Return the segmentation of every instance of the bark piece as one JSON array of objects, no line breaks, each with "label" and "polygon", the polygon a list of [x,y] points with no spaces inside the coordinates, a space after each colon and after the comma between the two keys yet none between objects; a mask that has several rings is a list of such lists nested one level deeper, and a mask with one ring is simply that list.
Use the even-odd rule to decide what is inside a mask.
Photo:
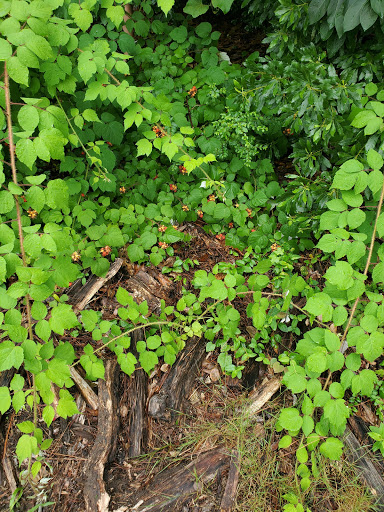
[{"label": "bark piece", "polygon": [[[144,449],[147,441],[148,421],[146,411],[146,407],[148,391],[148,377],[146,373],[143,369],[136,369],[130,380],[131,385],[129,401],[130,405],[129,422],[129,437],[130,443],[128,451],[129,457],[136,457],[140,455]],[[143,339],[144,334],[143,330],[137,330],[132,334],[133,342],[132,346],[134,355],[137,357],[136,346],[137,341]]]},{"label": "bark piece", "polygon": [[355,436],[347,426],[344,436],[344,441],[347,447],[347,455],[350,461],[356,465],[358,469],[359,478],[370,487],[372,493],[376,499],[376,510],[383,512],[384,510],[384,481],[382,477],[371,460],[372,456],[366,448],[362,447]]},{"label": "bark piece", "polygon": [[106,362],[105,369],[105,380],[99,379],[99,402],[98,425],[98,431],[95,442],[84,470],[84,474],[86,479],[84,487],[84,498],[87,512],[108,512],[108,506],[110,498],[105,488],[103,477],[104,471],[104,467],[109,458],[112,459],[116,450],[118,429],[119,429],[119,418],[117,412],[117,401],[116,394],[118,374],[118,369],[116,361],[111,360]]},{"label": "bark piece", "polygon": [[87,304],[102,286],[106,282],[116,275],[122,265],[123,261],[121,258],[116,258],[114,262],[111,265],[105,277],[100,277],[92,275],[85,285],[81,287],[81,281],[76,282],[68,291],[69,303],[74,305],[74,309],[77,311],[83,310]]},{"label": "bark piece", "polygon": [[173,511],[178,510],[187,499],[201,491],[204,485],[214,479],[217,475],[219,471],[224,471],[229,465],[230,457],[224,448],[220,447],[201,454],[197,459],[182,467],[170,468],[157,475],[151,483],[146,488],[135,495],[135,500],[134,505],[129,509],[138,512],[158,512]]},{"label": "bark piece", "polygon": [[99,406],[99,402],[98,397],[89,385],[80,375],[73,367],[70,367],[71,376],[79,390],[84,399],[93,410],[97,410]]},{"label": "bark piece", "polygon": [[256,414],[275,393],[279,390],[281,383],[281,377],[274,377],[263,384],[257,389],[254,392],[250,393],[249,398],[251,401],[247,408],[245,409],[245,413],[250,419],[256,415]]},{"label": "bark piece", "polygon": [[223,497],[221,503],[221,512],[231,512],[235,502],[240,470],[240,456],[238,450],[233,450],[231,458],[230,467],[226,486]]},{"label": "bark piece", "polygon": [[156,419],[169,420],[173,419],[176,413],[181,410],[184,398],[190,394],[196,376],[199,372],[205,353],[206,340],[203,338],[192,338],[187,344],[183,351],[179,355],[176,361],[172,367],[159,392],[150,398],[148,406],[148,411],[149,415]]},{"label": "bark piece", "polygon": [[166,300],[172,292],[172,283],[169,283],[162,278],[156,276],[156,278],[141,270],[126,282],[125,287],[131,294],[135,301],[139,303],[139,304],[145,300],[147,301],[149,310],[155,314],[159,314],[161,310],[161,299]]},{"label": "bark piece", "polygon": [[[5,475],[8,482],[9,487],[12,493],[15,491],[18,486],[17,480],[16,471],[12,463],[7,454],[4,454],[4,456],[2,459],[2,464]],[[5,440],[2,434],[0,432],[0,449],[2,453],[4,449]]]}]

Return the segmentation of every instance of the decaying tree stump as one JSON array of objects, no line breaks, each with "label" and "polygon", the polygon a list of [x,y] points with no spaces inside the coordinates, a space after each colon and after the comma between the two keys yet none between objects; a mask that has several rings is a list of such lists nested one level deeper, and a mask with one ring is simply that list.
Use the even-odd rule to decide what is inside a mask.
[{"label": "decaying tree stump", "polygon": [[140,491],[133,497],[134,501],[133,506],[129,509],[137,512],[156,512],[175,511],[179,509],[183,503],[193,495],[201,491],[204,485],[214,480],[218,473],[227,469],[229,465],[230,457],[228,453],[223,447],[219,447],[204,453],[197,457],[197,459],[182,467],[170,468],[158,474],[150,484],[144,489]]},{"label": "decaying tree stump", "polygon": [[105,465],[108,459],[113,459],[117,444],[117,436],[119,428],[119,416],[117,410],[117,391],[118,369],[116,361],[111,360],[106,362],[105,367],[105,380],[99,379],[99,394],[98,431],[94,445],[84,470],[84,474],[86,479],[84,487],[84,496],[87,512],[108,512],[108,506],[110,498],[106,491],[103,478]]},{"label": "decaying tree stump", "polygon": [[177,412],[181,410],[184,398],[190,394],[195,379],[200,370],[205,353],[206,340],[203,338],[194,338],[187,342],[185,349],[179,355],[171,369],[164,383],[158,393],[153,395],[150,399],[148,407],[148,412],[150,416],[154,418],[168,421],[174,418]]}]

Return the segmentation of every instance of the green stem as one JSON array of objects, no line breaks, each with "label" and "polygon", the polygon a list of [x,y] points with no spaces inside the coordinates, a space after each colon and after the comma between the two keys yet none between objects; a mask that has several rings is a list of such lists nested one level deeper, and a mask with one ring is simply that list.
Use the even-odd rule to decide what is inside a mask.
[{"label": "green stem", "polygon": [[[128,335],[137,330],[141,329],[145,329],[146,327],[164,325],[173,325],[182,328],[186,327],[184,325],[176,322],[168,321],[156,321],[154,322],[150,322],[146,324],[142,324],[126,331],[119,335],[111,339],[93,352],[95,354],[99,352],[108,346],[113,342],[120,338]],[[71,367],[75,367],[80,362],[79,360],[73,363]]]}]

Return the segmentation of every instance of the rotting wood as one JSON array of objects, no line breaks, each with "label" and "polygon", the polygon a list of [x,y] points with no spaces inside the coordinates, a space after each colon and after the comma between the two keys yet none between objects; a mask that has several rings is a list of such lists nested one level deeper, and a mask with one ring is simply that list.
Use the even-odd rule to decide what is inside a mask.
[{"label": "rotting wood", "polygon": [[358,473],[359,479],[363,481],[370,488],[375,500],[376,510],[380,512],[384,512],[384,482],[382,477],[375,467],[371,459],[372,455],[370,453],[365,447],[361,446],[359,442],[348,426],[344,435],[344,439],[347,449],[346,453],[349,460],[355,464],[358,469]]},{"label": "rotting wood", "polygon": [[106,490],[103,478],[105,464],[108,460],[113,458],[116,450],[117,442],[117,435],[119,428],[119,418],[117,410],[117,401],[116,394],[118,374],[118,369],[116,361],[108,360],[105,365],[105,380],[98,379],[99,389],[98,432],[87,463],[84,470],[85,479],[84,492],[84,498],[87,512],[108,512],[108,507],[110,498]]},{"label": "rotting wood", "polygon": [[230,455],[223,447],[219,447],[204,453],[197,457],[197,459],[182,467],[170,468],[157,475],[147,487],[137,493],[134,497],[130,510],[135,510],[135,512],[155,512],[176,511],[188,499],[202,491],[204,485],[215,479],[219,471],[224,471],[229,467]]},{"label": "rotting wood", "polygon": [[[130,380],[130,387],[128,400],[130,409],[129,416],[129,443],[128,453],[129,457],[136,457],[140,455],[145,448],[147,439],[148,425],[148,420],[146,412],[146,407],[148,391],[148,377],[143,369],[136,369]],[[132,347],[134,355],[137,356],[136,347],[137,341],[143,339],[144,333],[143,328],[134,332],[132,336]]]},{"label": "rotting wood", "polygon": [[148,412],[150,416],[154,418],[168,421],[174,418],[178,411],[182,410],[182,403],[186,396],[190,394],[195,379],[200,370],[205,353],[206,340],[203,338],[198,338],[194,337],[189,341],[184,349],[178,356],[159,392],[155,394],[150,398],[148,406]]},{"label": "rotting wood", "polygon": [[89,385],[80,375],[74,367],[70,367],[71,378],[72,378],[79,390],[84,399],[93,410],[97,410],[99,405],[98,397]]},{"label": "rotting wood", "polygon": [[281,385],[281,377],[273,377],[273,378],[264,383],[260,387],[250,394],[248,398],[251,400],[249,404],[245,410],[245,415],[251,420],[256,414],[270,399],[279,389]]},{"label": "rotting wood", "polygon": [[148,305],[149,311],[159,314],[161,311],[161,299],[167,300],[172,292],[172,283],[168,282],[164,279],[156,276],[154,277],[146,272],[140,270],[125,283],[125,287],[130,293],[136,302],[140,303],[146,300]]},{"label": "rotting wood", "polygon": [[239,453],[237,450],[233,450],[231,455],[231,459],[229,471],[226,485],[223,497],[221,503],[221,512],[231,512],[235,502],[238,482],[239,478],[241,461]]},{"label": "rotting wood", "polygon": [[73,305],[75,311],[80,311],[84,309],[87,304],[102,286],[106,282],[116,275],[122,265],[123,261],[121,258],[117,258],[111,265],[105,277],[100,277],[93,275],[91,276],[85,285],[79,288],[79,282],[75,283],[72,288],[68,291],[69,300],[68,302]]},{"label": "rotting wood", "polygon": [[2,455],[2,465],[4,472],[6,478],[10,489],[12,493],[15,491],[18,486],[17,481],[16,471],[12,464],[12,462],[9,458],[5,452],[5,440],[2,434],[0,432],[0,448]]}]

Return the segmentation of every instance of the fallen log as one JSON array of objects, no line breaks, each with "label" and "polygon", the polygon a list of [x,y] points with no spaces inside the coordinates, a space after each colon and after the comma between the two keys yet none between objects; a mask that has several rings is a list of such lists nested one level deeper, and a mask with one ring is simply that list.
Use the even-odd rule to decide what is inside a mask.
[{"label": "fallen log", "polygon": [[191,392],[194,381],[200,370],[205,353],[206,340],[203,338],[192,338],[187,344],[183,351],[179,354],[177,360],[171,368],[166,378],[159,391],[150,398],[148,406],[148,413],[152,418],[169,421],[182,409],[183,401]]},{"label": "fallen log", "polygon": [[371,493],[375,498],[375,510],[382,512],[384,511],[384,480],[376,468],[372,461],[372,453],[363,446],[361,446],[358,440],[352,432],[349,427],[347,427],[343,438],[347,448],[346,453],[349,460],[356,465],[359,479],[371,489]]},{"label": "fallen log", "polygon": [[119,428],[119,420],[116,394],[118,375],[118,369],[116,361],[108,360],[105,365],[105,380],[99,379],[99,393],[98,432],[92,449],[84,470],[85,479],[84,492],[84,498],[87,512],[108,512],[108,508],[110,497],[106,491],[103,477],[105,465],[108,460],[113,458],[117,447],[117,436]]},{"label": "fallen log", "polygon": [[133,510],[136,512],[158,512],[175,511],[179,509],[185,501],[200,492],[205,484],[215,479],[219,471],[222,472],[229,467],[230,456],[223,447],[219,447],[199,455],[197,459],[182,467],[170,468],[157,475],[148,486],[136,494],[129,510]]}]

